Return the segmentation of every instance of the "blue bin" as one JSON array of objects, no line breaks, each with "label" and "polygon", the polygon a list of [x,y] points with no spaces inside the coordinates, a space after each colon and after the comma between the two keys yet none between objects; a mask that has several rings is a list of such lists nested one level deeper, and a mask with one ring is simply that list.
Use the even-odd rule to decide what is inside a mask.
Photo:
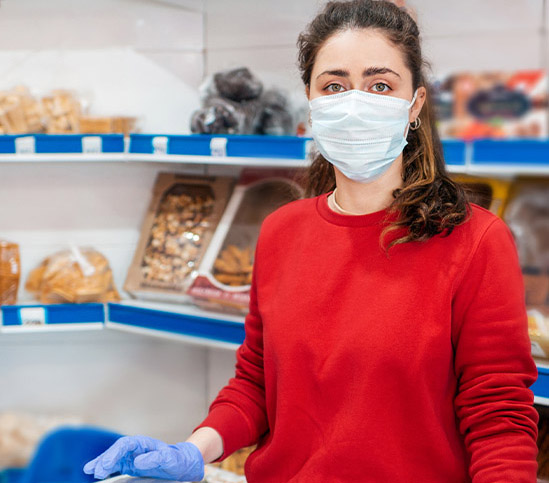
[{"label": "blue bin", "polygon": [[84,427],[62,427],[47,434],[40,443],[30,463],[18,483],[83,483],[97,481],[92,475],[88,475],[83,472],[83,465],[103,452],[115,442],[121,435],[116,433],[93,427],[82,426]]},{"label": "blue bin", "polygon": [[22,483],[22,479],[25,473],[25,468],[6,468],[0,472],[0,483]]}]

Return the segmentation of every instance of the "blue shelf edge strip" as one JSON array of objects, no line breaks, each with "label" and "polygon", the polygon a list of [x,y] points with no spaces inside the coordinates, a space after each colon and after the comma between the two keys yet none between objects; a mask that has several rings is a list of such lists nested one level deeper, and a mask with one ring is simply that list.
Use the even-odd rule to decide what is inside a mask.
[{"label": "blue shelf edge strip", "polygon": [[0,154],[17,154],[16,140],[20,138],[34,138],[34,152],[38,154],[54,154],[77,153],[83,153],[83,138],[88,138],[92,137],[101,139],[101,153],[124,153],[125,147],[123,134],[30,134],[26,135],[0,135]]},{"label": "blue shelf edge strip", "polygon": [[104,304],[95,303],[93,304],[74,304],[46,305],[5,306],[2,306],[3,320],[3,326],[7,327],[22,326],[21,313],[21,309],[38,308],[44,309],[45,321],[45,325],[95,323],[104,323],[105,317]]},{"label": "blue shelf edge strip", "polygon": [[204,338],[236,344],[241,344],[244,340],[244,324],[236,322],[190,315],[122,305],[110,303],[108,307],[108,321],[123,324],[130,326],[167,332],[175,334]]},{"label": "blue shelf edge strip", "polygon": [[524,165],[549,167],[549,140],[537,139],[524,139],[520,140],[480,140],[473,142],[472,165],[510,166],[508,165],[519,166]]},{"label": "blue shelf edge strip", "polygon": [[549,369],[542,367],[538,367],[538,378],[535,383],[531,387],[532,392],[533,390],[534,395],[540,397],[549,398]]},{"label": "blue shelf edge strip", "polygon": [[[238,157],[307,160],[310,149],[312,138],[292,136],[244,135],[215,135],[193,134],[189,135],[131,134],[129,140],[128,154],[157,154],[170,155]],[[515,166],[542,167],[549,168],[549,139],[516,139],[498,140],[490,139],[478,140],[468,143],[463,141],[447,139],[442,141],[444,155],[447,166],[476,166],[480,167]],[[92,151],[105,154],[112,153],[126,154],[124,136],[120,134],[92,135],[72,134],[56,135],[37,134],[33,135],[0,135],[0,154],[17,154],[16,143],[17,138],[34,138],[34,153],[39,154],[52,154],[83,153],[83,137],[100,137],[100,150]],[[32,154],[32,151],[19,151],[23,154]]]},{"label": "blue shelf edge strip", "polygon": [[[244,135],[207,135],[203,134],[175,135],[131,134],[130,139],[129,153],[150,154],[159,153],[158,149],[165,150],[162,154],[177,155],[211,156],[217,154],[211,140],[226,140],[221,149],[224,156],[233,157],[247,157],[293,159],[306,159],[309,138],[290,136]],[[164,146],[159,148],[158,139],[164,139]]]}]

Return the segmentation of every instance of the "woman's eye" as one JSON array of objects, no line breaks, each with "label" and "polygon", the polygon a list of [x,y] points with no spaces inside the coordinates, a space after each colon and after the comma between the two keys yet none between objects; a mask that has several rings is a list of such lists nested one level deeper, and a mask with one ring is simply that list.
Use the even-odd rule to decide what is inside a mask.
[{"label": "woman's eye", "polygon": [[376,92],[386,92],[386,91],[391,89],[388,85],[382,82],[377,82],[379,83],[374,84],[373,89]]},{"label": "woman's eye", "polygon": [[327,91],[336,93],[338,92],[342,92],[344,88],[339,84],[330,84],[323,90],[327,90]]}]

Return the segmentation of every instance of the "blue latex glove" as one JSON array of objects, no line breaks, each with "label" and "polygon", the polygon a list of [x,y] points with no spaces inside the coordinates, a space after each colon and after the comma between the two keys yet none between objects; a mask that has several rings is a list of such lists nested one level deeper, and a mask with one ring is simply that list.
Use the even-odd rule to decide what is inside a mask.
[{"label": "blue latex glove", "polygon": [[119,473],[132,476],[158,478],[181,481],[201,481],[204,476],[204,460],[199,450],[194,444],[187,442],[170,445],[161,441],[145,436],[126,436],[117,440],[110,448],[93,460],[84,465],[84,473],[93,474],[96,479],[103,479],[114,473]]}]

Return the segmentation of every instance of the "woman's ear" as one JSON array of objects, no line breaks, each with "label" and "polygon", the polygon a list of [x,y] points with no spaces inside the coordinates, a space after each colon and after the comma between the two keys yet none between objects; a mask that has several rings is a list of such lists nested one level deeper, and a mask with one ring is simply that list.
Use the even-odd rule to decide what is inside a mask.
[{"label": "woman's ear", "polygon": [[306,84],[305,91],[305,92],[308,100],[310,97],[310,88],[308,84],[307,86]]},{"label": "woman's ear", "polygon": [[414,122],[418,118],[422,108],[426,100],[427,91],[426,91],[425,87],[421,86],[417,90],[416,98],[414,104],[410,110],[409,117],[409,122]]}]

